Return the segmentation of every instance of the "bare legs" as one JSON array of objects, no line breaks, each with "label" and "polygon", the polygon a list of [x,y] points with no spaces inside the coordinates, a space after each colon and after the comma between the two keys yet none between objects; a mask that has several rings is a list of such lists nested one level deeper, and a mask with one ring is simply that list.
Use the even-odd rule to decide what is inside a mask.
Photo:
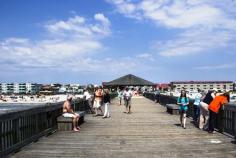
[{"label": "bare legs", "polygon": [[96,101],[95,99],[94,103],[95,115],[93,116],[98,116],[98,110],[100,110],[102,115],[103,115],[103,112],[101,106],[101,102],[100,101]]},{"label": "bare legs", "polygon": [[182,127],[185,128],[186,128],[186,113],[182,112],[181,111],[180,118],[180,122]]},{"label": "bare legs", "polygon": [[79,131],[80,127],[78,126],[79,116],[80,115],[75,114],[73,118],[73,130],[75,131]]},{"label": "bare legs", "polygon": [[131,100],[124,100],[124,103],[126,107],[126,109],[125,113],[129,114],[128,113],[130,114],[131,112]]}]

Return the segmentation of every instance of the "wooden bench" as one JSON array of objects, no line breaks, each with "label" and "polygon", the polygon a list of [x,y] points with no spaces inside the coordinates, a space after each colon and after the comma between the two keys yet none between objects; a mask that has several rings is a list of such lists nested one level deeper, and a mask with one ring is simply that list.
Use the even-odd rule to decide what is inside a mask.
[{"label": "wooden bench", "polygon": [[167,112],[174,115],[178,115],[179,113],[179,106],[176,104],[166,104]]},{"label": "wooden bench", "polygon": [[[58,117],[57,120],[58,130],[61,131],[69,131],[73,130],[73,125],[72,118],[64,117],[62,115]],[[76,114],[77,112],[80,116],[79,120],[78,125],[82,124],[84,121],[85,111],[76,111]]]}]

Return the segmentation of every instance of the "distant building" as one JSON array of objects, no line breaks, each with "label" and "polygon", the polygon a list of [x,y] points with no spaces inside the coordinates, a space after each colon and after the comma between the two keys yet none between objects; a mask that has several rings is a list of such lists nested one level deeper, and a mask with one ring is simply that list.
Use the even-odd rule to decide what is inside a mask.
[{"label": "distant building", "polygon": [[72,93],[76,94],[83,93],[83,88],[84,90],[85,86],[81,86],[78,84],[65,84],[67,85],[62,85],[59,90],[59,93]]},{"label": "distant building", "polygon": [[160,83],[156,85],[156,89],[161,90],[169,90],[171,88],[170,85],[171,84],[165,83]]},{"label": "distant building", "polygon": [[215,88],[221,91],[229,90],[233,90],[233,86],[234,82],[232,81],[173,81],[175,82],[171,82],[171,85],[172,89],[175,89],[179,91],[182,89],[185,89],[191,91],[195,91],[199,89],[204,90],[211,90]]},{"label": "distant building", "polygon": [[58,94],[59,93],[59,89],[60,89],[62,85],[60,84],[43,84],[40,89],[39,93],[42,94]]},{"label": "distant building", "polygon": [[41,85],[40,84],[32,83],[0,83],[0,93],[5,94],[34,94],[38,93]]}]

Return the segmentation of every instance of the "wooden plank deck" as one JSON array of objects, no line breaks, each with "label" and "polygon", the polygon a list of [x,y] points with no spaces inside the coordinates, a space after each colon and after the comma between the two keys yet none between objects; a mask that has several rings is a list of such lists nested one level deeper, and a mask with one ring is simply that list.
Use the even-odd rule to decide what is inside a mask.
[{"label": "wooden plank deck", "polygon": [[66,132],[57,132],[50,136],[44,137],[37,142],[27,146],[17,153],[10,156],[13,158],[26,158],[30,157],[34,158],[43,157],[83,157],[90,158],[94,157],[98,158],[111,157],[126,158],[137,157],[184,157],[188,158],[199,157],[229,157],[236,158],[236,146],[233,139],[218,133],[214,134],[209,134],[194,127],[188,119],[187,129],[178,126],[179,122],[179,116],[167,114],[165,108],[145,98],[141,97],[132,99],[133,110],[132,114],[123,114],[124,106],[118,106],[117,102],[114,102],[111,106],[111,113],[112,117],[108,119],[103,119],[100,117],[92,117],[91,115],[87,115],[85,119],[87,121],[82,126],[81,132],[78,133],[70,131]]}]

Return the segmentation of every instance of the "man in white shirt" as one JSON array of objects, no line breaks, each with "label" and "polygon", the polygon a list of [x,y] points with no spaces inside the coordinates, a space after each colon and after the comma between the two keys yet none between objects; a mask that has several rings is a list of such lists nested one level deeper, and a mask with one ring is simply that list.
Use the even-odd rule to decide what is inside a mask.
[{"label": "man in white shirt", "polygon": [[89,93],[87,89],[85,89],[84,94],[83,94],[85,99],[88,100],[92,97],[91,96]]},{"label": "man in white shirt", "polygon": [[124,92],[123,94],[124,100],[124,104],[126,107],[126,111],[124,113],[130,114],[131,112],[131,103],[132,93],[129,89],[128,87],[127,87]]},{"label": "man in white shirt", "polygon": [[92,98],[87,89],[85,89],[83,96],[86,102],[86,104],[89,110],[92,114],[95,113],[92,107]]}]

